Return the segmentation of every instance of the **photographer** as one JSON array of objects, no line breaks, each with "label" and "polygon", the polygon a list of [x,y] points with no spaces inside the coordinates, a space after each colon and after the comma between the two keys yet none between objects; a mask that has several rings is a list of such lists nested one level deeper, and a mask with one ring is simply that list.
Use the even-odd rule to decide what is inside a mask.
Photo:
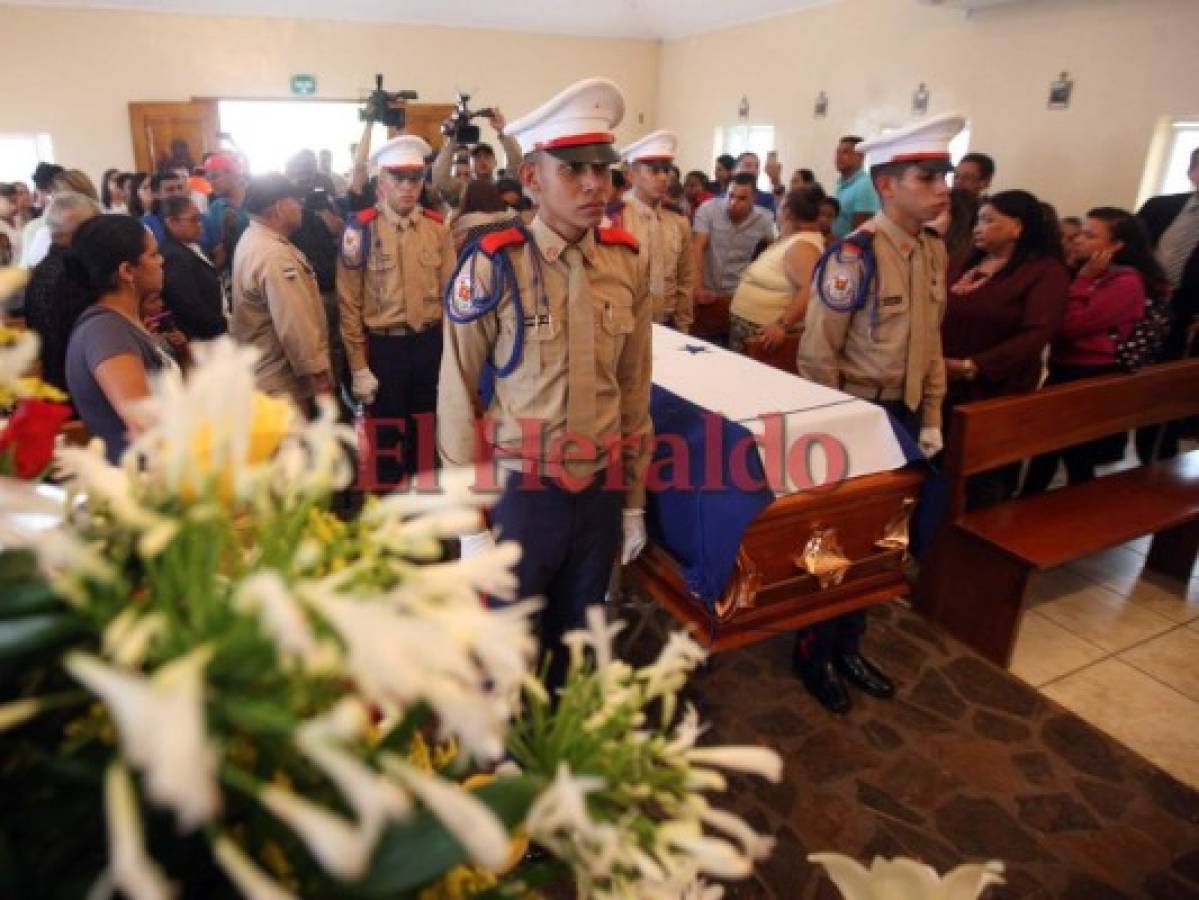
[{"label": "photographer", "polygon": [[337,244],[345,225],[333,208],[333,186],[329,178],[319,172],[315,154],[310,150],[302,150],[289,160],[286,167],[286,176],[303,192],[301,225],[291,237],[291,241],[305,254],[315,271],[321,293],[335,290]]},{"label": "photographer", "polygon": [[[520,145],[503,131],[506,121],[501,111],[495,108],[472,114],[466,109],[466,97],[459,100],[459,109],[441,126],[446,138],[439,150],[433,166],[433,183],[450,205],[456,208],[460,203],[462,194],[469,180],[457,176],[450,170],[461,145],[458,138],[460,127],[469,124],[469,119],[477,116],[487,118],[494,128],[505,155],[505,166],[509,173],[520,163],[522,156]],[[473,180],[494,181],[497,161],[494,149],[487,143],[476,143],[470,150]]]}]

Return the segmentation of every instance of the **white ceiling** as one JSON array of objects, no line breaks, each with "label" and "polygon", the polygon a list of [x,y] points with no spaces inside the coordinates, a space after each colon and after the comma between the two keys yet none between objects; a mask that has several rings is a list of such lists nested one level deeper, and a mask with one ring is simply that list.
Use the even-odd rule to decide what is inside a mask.
[{"label": "white ceiling", "polygon": [[16,0],[21,5],[84,8],[127,9],[180,14],[254,16],[327,20],[373,21],[500,29],[513,31],[657,39],[672,39],[778,15],[797,9],[834,3],[841,0]]}]

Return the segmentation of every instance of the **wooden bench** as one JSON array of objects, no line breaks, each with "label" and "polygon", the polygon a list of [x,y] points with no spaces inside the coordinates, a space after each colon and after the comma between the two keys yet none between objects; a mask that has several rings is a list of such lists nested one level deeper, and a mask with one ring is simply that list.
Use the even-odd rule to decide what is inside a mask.
[{"label": "wooden bench", "polygon": [[945,456],[950,499],[942,527],[922,568],[916,599],[921,609],[957,637],[999,665],[1009,665],[1031,574],[1150,534],[1154,535],[1146,566],[1174,578],[1188,578],[1199,550],[1199,450],[1044,494],[966,512],[966,480],[972,475],[1115,433],[1176,420],[1199,413],[1199,360],[1193,359],[1152,367],[1134,374],[1113,375],[1063,385],[1028,394],[963,405],[955,411]]},{"label": "wooden bench", "polygon": [[769,350],[763,348],[760,340],[752,340],[746,343],[747,355],[758,361],[798,376],[797,361],[799,342],[799,334],[787,334],[782,343]]}]

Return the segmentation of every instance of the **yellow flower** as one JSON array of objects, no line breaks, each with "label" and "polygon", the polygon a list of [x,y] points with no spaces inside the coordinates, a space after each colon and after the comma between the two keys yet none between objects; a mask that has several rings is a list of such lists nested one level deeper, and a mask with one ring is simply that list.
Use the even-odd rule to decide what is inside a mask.
[{"label": "yellow flower", "polygon": [[419,900],[467,900],[477,894],[495,887],[498,883],[496,876],[484,869],[468,866],[459,866],[450,870],[437,882],[423,889],[419,895]]},{"label": "yellow flower", "polygon": [[[233,496],[233,475],[235,467],[261,464],[270,460],[289,431],[293,421],[293,412],[289,402],[256,391],[252,398],[249,438],[245,458],[238,460],[226,460],[218,480],[219,495],[226,501]],[[210,422],[202,421],[197,426],[192,445],[194,479],[201,481],[213,475],[213,430]],[[192,499],[198,486],[189,479],[182,492],[184,498]]]},{"label": "yellow flower", "polygon": [[[503,864],[494,870],[496,875],[504,875],[513,870],[523,859],[529,848],[529,842],[527,834],[524,828],[520,827],[511,835],[510,854]],[[473,792],[493,782],[497,776],[492,774],[480,773],[471,776],[464,781],[462,786],[465,790]]]},{"label": "yellow flower", "polygon": [[34,376],[25,376],[15,381],[14,392],[18,398],[27,399],[38,399],[51,402],[64,403],[68,399],[65,393],[48,383]]}]

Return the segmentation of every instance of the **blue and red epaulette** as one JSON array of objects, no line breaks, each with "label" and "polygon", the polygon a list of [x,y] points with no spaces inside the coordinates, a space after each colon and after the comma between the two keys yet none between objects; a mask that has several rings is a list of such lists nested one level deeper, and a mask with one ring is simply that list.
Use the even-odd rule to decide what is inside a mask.
[{"label": "blue and red epaulette", "polygon": [[508,247],[524,245],[527,239],[524,231],[517,227],[510,228],[488,234],[479,240],[478,247],[491,256]]},{"label": "blue and red epaulette", "polygon": [[378,208],[371,207],[357,212],[356,217],[359,223],[363,225],[367,225],[379,216]]},{"label": "blue and red epaulette", "polygon": [[639,241],[630,233],[620,228],[597,228],[596,237],[599,244],[610,246],[624,246],[635,252],[639,252]]},{"label": "blue and red epaulette", "polygon": [[431,209],[423,208],[422,211],[424,216],[440,224],[444,222],[444,217],[441,213]]}]

